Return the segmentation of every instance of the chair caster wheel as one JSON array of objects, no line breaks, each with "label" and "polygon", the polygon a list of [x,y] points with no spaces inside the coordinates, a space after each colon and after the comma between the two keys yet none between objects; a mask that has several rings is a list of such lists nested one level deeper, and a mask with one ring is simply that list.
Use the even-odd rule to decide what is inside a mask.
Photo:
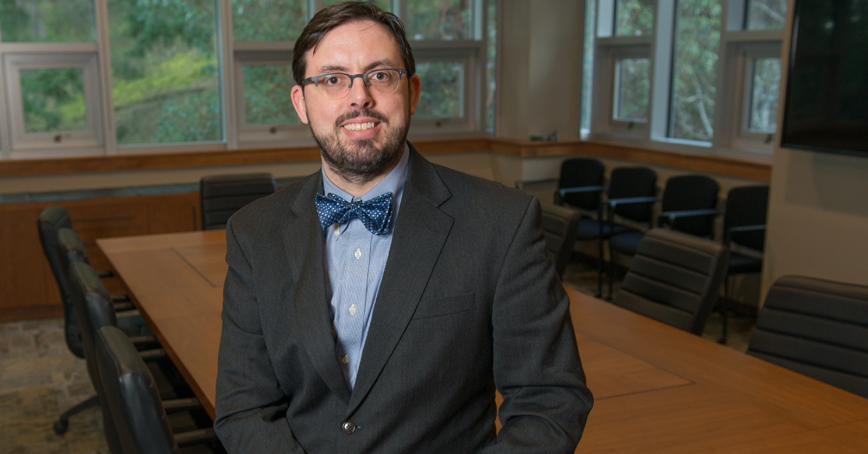
[{"label": "chair caster wheel", "polygon": [[59,420],[54,423],[53,428],[54,432],[58,435],[62,435],[67,431],[68,427],[68,422],[63,420]]}]

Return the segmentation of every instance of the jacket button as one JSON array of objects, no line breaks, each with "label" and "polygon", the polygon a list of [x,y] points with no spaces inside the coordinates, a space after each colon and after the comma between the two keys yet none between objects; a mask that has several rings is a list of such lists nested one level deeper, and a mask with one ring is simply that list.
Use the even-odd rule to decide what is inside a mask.
[{"label": "jacket button", "polygon": [[351,421],[347,421],[342,424],[342,428],[344,432],[348,434],[352,434],[355,430],[356,429],[356,425],[352,422]]}]

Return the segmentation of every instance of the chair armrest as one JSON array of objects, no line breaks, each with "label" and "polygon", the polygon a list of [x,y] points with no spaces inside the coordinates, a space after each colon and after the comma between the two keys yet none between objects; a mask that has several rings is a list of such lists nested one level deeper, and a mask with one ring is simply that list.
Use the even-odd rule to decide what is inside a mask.
[{"label": "chair armrest", "polygon": [[114,273],[112,271],[108,270],[97,270],[96,272],[98,277],[102,279],[114,277]]},{"label": "chair armrest", "polygon": [[179,448],[183,448],[192,445],[205,443],[218,440],[214,428],[206,428],[187,432],[175,433],[174,435],[175,441],[178,445]]},{"label": "chair armrest", "polygon": [[112,302],[127,302],[131,301],[130,297],[128,295],[122,294],[114,294],[110,295]]},{"label": "chair armrest", "polygon": [[602,186],[584,186],[582,187],[578,187],[564,188],[557,190],[562,198],[565,194],[573,193],[594,192],[601,192],[606,189]]},{"label": "chair armrest", "polygon": [[113,307],[116,313],[117,312],[121,312],[134,310],[136,309],[133,303],[128,301],[126,302],[119,302],[113,303]]},{"label": "chair armrest", "polygon": [[[154,335],[140,335],[138,336],[129,336],[129,339],[132,344],[138,348],[149,345],[155,345],[159,346],[159,342]],[[145,349],[141,351],[146,351]]]},{"label": "chair armrest", "polygon": [[520,180],[516,180],[514,184],[515,184],[515,188],[520,189],[525,184],[530,184],[545,183],[556,182],[560,179],[552,178],[548,178],[546,179],[538,179]]},{"label": "chair armrest", "polygon": [[167,399],[162,401],[163,406],[167,414],[189,411],[202,408],[201,402],[195,397],[191,397],[189,398]]},{"label": "chair armrest", "polygon": [[614,208],[619,205],[625,204],[648,203],[653,203],[658,201],[660,199],[657,197],[634,197],[630,198],[626,198],[610,199],[605,202],[611,207]]},{"label": "chair armrest", "polygon": [[148,362],[165,360],[169,359],[167,352],[161,348],[156,349],[148,350],[137,352],[143,361]]},{"label": "chair armrest", "polygon": [[677,211],[661,212],[658,217],[663,217],[668,218],[673,221],[678,218],[683,217],[713,216],[719,215],[719,211],[715,209],[702,209],[698,210],[689,210]]},{"label": "chair armrest", "polygon": [[731,236],[733,232],[738,233],[744,232],[759,231],[764,231],[768,227],[764,224],[760,225],[753,225],[743,226],[731,227],[724,232],[724,245],[731,245],[732,241]]},{"label": "chair armrest", "polygon": [[727,230],[730,232],[742,232],[757,231],[766,230],[767,227],[764,223],[763,225],[741,226],[736,227],[732,227]]}]

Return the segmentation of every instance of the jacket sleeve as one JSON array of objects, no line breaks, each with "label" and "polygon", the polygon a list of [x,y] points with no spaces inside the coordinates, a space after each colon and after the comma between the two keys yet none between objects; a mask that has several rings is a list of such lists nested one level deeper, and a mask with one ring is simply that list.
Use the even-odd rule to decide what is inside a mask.
[{"label": "jacket sleeve", "polygon": [[226,233],[228,271],[224,285],[221,338],[218,359],[214,428],[227,451],[231,453],[303,453],[285,417],[286,407],[284,394],[280,387],[264,341],[253,277],[255,272],[238,237],[230,219]]},{"label": "jacket sleeve", "polygon": [[496,443],[487,447],[484,453],[517,453],[521,452],[574,453],[594,401],[586,385],[569,310],[569,299],[546,253],[541,221],[541,210],[538,200],[534,198],[530,202],[510,244],[497,284],[492,310],[494,376],[496,387],[504,398],[498,412],[503,427],[498,434]]}]

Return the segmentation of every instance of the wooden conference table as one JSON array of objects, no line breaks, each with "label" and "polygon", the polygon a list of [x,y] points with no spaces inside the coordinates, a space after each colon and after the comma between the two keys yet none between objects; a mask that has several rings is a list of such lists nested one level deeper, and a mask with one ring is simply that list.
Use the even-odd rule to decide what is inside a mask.
[{"label": "wooden conference table", "polygon": [[[568,290],[578,342],[588,383],[597,399],[577,453],[685,453],[708,452],[743,453],[868,453],[868,400],[622,309],[576,291]],[[130,291],[143,315],[213,418],[218,347],[221,329],[222,287],[226,271],[224,230],[96,240]]]}]

